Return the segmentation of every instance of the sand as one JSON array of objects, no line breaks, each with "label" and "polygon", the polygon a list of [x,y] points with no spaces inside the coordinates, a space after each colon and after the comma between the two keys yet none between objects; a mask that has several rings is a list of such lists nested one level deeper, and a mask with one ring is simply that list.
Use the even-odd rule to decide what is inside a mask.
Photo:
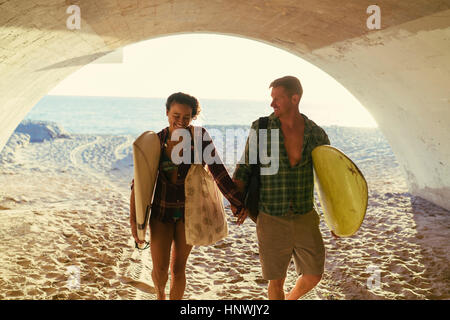
[{"label": "sand", "polygon": [[[17,143],[18,147],[8,149],[8,159],[0,163],[0,299],[155,299],[156,295],[150,275],[152,264],[148,250],[141,252],[135,250],[128,223],[129,205],[129,183],[132,177],[131,136],[72,135],[65,138],[57,138],[37,143]],[[450,299],[449,242],[450,216],[448,211],[409,194],[404,177],[389,147],[376,129],[348,131],[341,138],[342,128],[332,127],[327,130],[334,145],[340,146],[358,165],[366,176],[369,186],[369,205],[365,221],[357,234],[349,238],[333,239],[322,218],[321,228],[327,252],[325,272],[322,280],[307,299]],[[187,283],[184,299],[266,299],[267,283],[261,276],[254,222],[249,219],[240,227],[234,223],[229,208],[229,236],[224,240],[208,247],[194,247],[187,264]],[[285,288],[290,291],[295,282],[296,276],[293,263],[289,267]]]}]

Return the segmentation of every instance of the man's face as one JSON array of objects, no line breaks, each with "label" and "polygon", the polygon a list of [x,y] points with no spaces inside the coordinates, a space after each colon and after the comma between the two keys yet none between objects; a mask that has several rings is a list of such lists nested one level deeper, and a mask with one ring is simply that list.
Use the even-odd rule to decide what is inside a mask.
[{"label": "man's face", "polygon": [[298,95],[295,94],[290,97],[287,93],[284,87],[278,86],[280,87],[274,87],[271,92],[272,100],[271,106],[274,110],[274,114],[278,117],[284,114],[291,112],[292,108],[296,107],[298,103]]}]

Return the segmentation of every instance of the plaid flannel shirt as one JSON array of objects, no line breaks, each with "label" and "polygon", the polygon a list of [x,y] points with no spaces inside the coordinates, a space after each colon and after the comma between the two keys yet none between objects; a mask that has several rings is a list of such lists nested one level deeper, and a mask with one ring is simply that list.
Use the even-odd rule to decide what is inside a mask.
[{"label": "plaid flannel shirt", "polygon": [[[190,167],[190,164],[181,163],[178,167],[177,178],[176,183],[171,183],[161,171],[160,166],[152,204],[151,214],[151,218],[166,222],[171,221],[176,211],[181,209],[183,222],[184,220],[184,213],[185,197],[184,182]],[[237,208],[237,214],[243,207],[243,196],[231,179],[224,165],[221,161],[220,163],[208,164],[208,167],[219,189],[231,204]],[[169,128],[167,127],[157,133],[161,143],[161,155],[164,151],[163,146],[169,133]],[[202,141],[202,153],[207,146],[213,143],[212,141]],[[193,141],[191,141],[191,163],[194,163],[194,150]],[[202,137],[205,133],[206,129],[202,128]],[[135,183],[133,178],[131,189]],[[215,155],[215,146],[212,154]],[[221,160],[217,156],[216,159]]]},{"label": "plaid flannel shirt", "polygon": [[[291,168],[285,147],[283,134],[281,128],[281,121],[272,113],[269,117],[267,135],[267,154],[270,155],[271,145],[271,129],[279,129],[279,168],[277,173],[272,175],[260,175],[260,189],[259,210],[274,216],[279,216],[287,214],[290,210],[295,214],[303,214],[307,213],[313,209],[314,193],[314,187],[313,166],[311,153],[314,148],[321,145],[330,144],[328,137],[324,130],[318,126],[312,121],[302,114],[305,122],[303,147],[301,161],[295,166]],[[248,161],[249,157],[249,142],[247,138],[247,143],[244,151],[245,163],[237,165],[233,177],[234,179],[243,181],[247,185],[251,171]],[[251,128],[258,131],[258,121],[254,121]],[[270,163],[265,165],[261,163],[261,168],[270,166]]]}]

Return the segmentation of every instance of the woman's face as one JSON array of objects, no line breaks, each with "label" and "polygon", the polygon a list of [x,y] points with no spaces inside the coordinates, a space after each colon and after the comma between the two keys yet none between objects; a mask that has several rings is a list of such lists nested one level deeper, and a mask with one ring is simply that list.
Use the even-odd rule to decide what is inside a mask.
[{"label": "woman's face", "polygon": [[192,116],[192,107],[184,104],[180,104],[176,102],[173,102],[170,107],[169,111],[165,111],[168,117],[169,124],[169,128],[170,132],[177,129],[182,128],[187,128],[190,124],[193,119]]}]

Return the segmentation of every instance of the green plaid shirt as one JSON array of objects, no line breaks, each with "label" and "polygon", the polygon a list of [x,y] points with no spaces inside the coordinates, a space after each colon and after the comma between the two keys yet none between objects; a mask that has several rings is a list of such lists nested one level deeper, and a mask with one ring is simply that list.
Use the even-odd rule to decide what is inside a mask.
[{"label": "green plaid shirt", "polygon": [[[314,189],[313,166],[311,152],[315,147],[326,144],[330,144],[328,137],[324,130],[318,126],[312,121],[302,114],[305,121],[303,148],[301,162],[294,167],[291,168],[285,146],[280,120],[272,113],[269,117],[267,135],[267,154],[270,155],[271,145],[271,138],[270,129],[279,129],[279,168],[277,173],[272,175],[261,175],[259,210],[271,215],[278,216],[287,214],[291,209],[294,214],[304,214],[310,212],[313,208],[314,195],[313,194]],[[243,181],[247,185],[251,171],[248,161],[249,157],[249,140],[248,138],[243,157],[246,159],[245,164],[238,164],[232,178]],[[258,131],[258,119],[252,123],[252,129]],[[265,165],[261,164],[261,168],[266,167],[270,167],[270,163]]]}]

